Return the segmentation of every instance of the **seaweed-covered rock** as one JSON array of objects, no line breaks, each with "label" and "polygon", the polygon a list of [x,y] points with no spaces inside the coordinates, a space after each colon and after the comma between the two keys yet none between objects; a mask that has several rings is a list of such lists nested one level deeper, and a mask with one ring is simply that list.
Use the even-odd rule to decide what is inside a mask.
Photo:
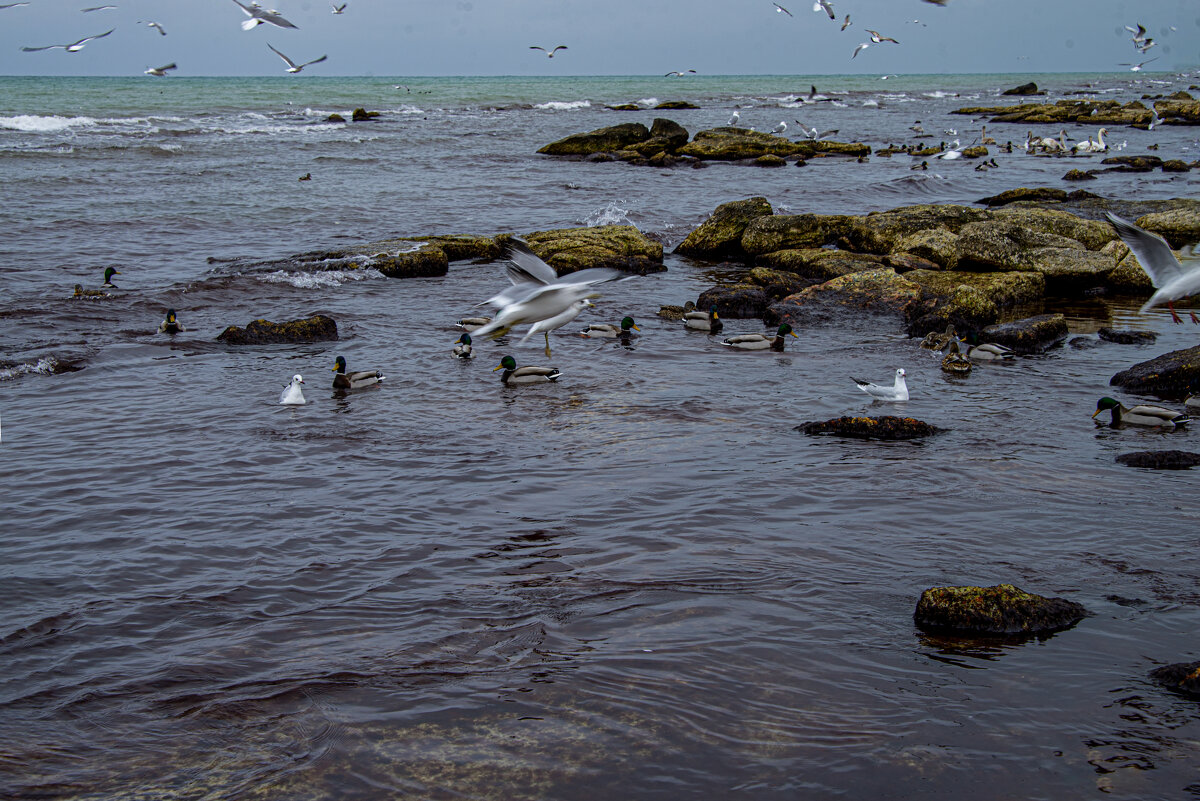
[{"label": "seaweed-covered rock", "polygon": [[715,306],[719,316],[737,319],[758,318],[762,316],[768,304],[768,297],[761,287],[753,284],[743,283],[730,285],[719,285],[708,289],[701,293],[696,303],[697,309],[709,309]]},{"label": "seaweed-covered rock", "polygon": [[1152,331],[1118,330],[1107,327],[1101,327],[1097,332],[1100,339],[1106,341],[1121,344],[1153,344],[1158,336]]},{"label": "seaweed-covered rock", "polygon": [[742,247],[742,237],[747,227],[756,219],[773,215],[773,209],[764,197],[754,197],[746,200],[729,202],[719,206],[707,220],[694,230],[676,248],[675,252],[681,255],[717,261],[728,259],[743,259],[747,256]]},{"label": "seaweed-covered rock", "polygon": [[847,416],[824,421],[810,421],[795,427],[795,430],[812,435],[829,435],[853,438],[893,441],[914,439],[932,435],[944,430],[914,418],[886,415],[877,417],[855,417]]},{"label": "seaweed-covered rock", "polygon": [[1106,276],[1106,285],[1116,293],[1147,297],[1153,294],[1154,288],[1148,276],[1136,258],[1132,253],[1127,252],[1114,269]]},{"label": "seaweed-covered rock", "polygon": [[653,122],[650,131],[650,137],[642,142],[628,145],[628,149],[632,150],[646,156],[652,156],[661,152],[674,153],[688,141],[689,137],[688,131],[673,121],[657,117]]},{"label": "seaweed-covered rock", "polygon": [[1096,176],[1093,171],[1085,171],[1073,168],[1066,173],[1061,180],[1072,181],[1095,180]]},{"label": "seaweed-covered rock", "polygon": [[753,160],[754,166],[765,167],[781,167],[786,166],[787,162],[783,157],[772,154],[765,154]]},{"label": "seaweed-covered rock", "polygon": [[811,285],[813,281],[791,272],[771,269],[759,266],[751,269],[747,276],[748,281],[761,288],[769,300],[776,300],[798,292]]},{"label": "seaweed-covered rock", "polygon": [[1200,454],[1196,453],[1176,450],[1157,450],[1132,452],[1118,455],[1115,460],[1122,465],[1151,469],[1186,469],[1200,465]]},{"label": "seaweed-covered rock", "polygon": [[656,315],[664,319],[673,320],[681,320],[686,312],[690,310],[688,306],[672,305],[661,305]]},{"label": "seaweed-covered rock", "polygon": [[435,245],[425,244],[414,250],[402,250],[395,252],[382,252],[371,255],[371,266],[390,278],[432,277],[445,275],[448,270],[448,257],[444,250]]},{"label": "seaweed-covered rock", "polygon": [[821,248],[796,248],[772,252],[758,257],[758,263],[772,268],[793,273],[804,278],[819,281],[825,281],[845,275],[882,266],[882,258],[878,256]]},{"label": "seaweed-covered rock", "polygon": [[1200,699],[1200,661],[1188,663],[1180,663],[1163,666],[1150,672],[1150,678],[1162,685],[1170,689],[1193,698]]},{"label": "seaweed-covered rock", "polygon": [[345,123],[346,119],[341,115],[335,112],[330,114],[326,119],[326,122],[339,123]]},{"label": "seaweed-covered rock", "polygon": [[543,146],[536,152],[548,155],[576,155],[581,156],[599,152],[619,151],[631,145],[642,142],[650,138],[651,134],[649,129],[641,123],[624,123],[618,125],[597,129],[589,132],[574,134]]},{"label": "seaweed-covered rock", "polygon": [[909,327],[908,332],[910,336],[921,337],[936,331],[944,331],[947,325],[954,325],[959,333],[977,332],[986,326],[997,322],[1000,316],[999,307],[978,288],[967,285],[958,285],[948,298],[939,299],[932,311],[918,317]]},{"label": "seaweed-covered rock", "polygon": [[810,147],[812,155],[822,156],[841,155],[861,158],[871,155],[871,147],[863,143],[851,143],[820,140],[820,141],[803,143]]},{"label": "seaweed-covered rock", "polygon": [[961,152],[962,158],[970,159],[986,157],[989,153],[987,147],[982,145],[977,145],[964,148]]},{"label": "seaweed-covered rock", "polygon": [[1200,212],[1194,208],[1177,208],[1161,212],[1144,215],[1137,220],[1136,224],[1145,229],[1159,234],[1174,248],[1180,248],[1200,242]]},{"label": "seaweed-covered rock", "polygon": [[676,110],[697,109],[701,107],[687,101],[664,101],[654,106],[654,110]]},{"label": "seaweed-covered rock", "polygon": [[742,248],[747,254],[756,255],[789,249],[820,247],[836,240],[851,228],[855,218],[839,215],[802,214],[798,215],[780,215],[757,217],[747,226],[742,237]]},{"label": "seaweed-covered rock", "polygon": [[1101,163],[1107,165],[1117,165],[1108,169],[1113,172],[1149,172],[1162,166],[1163,160],[1156,156],[1141,155],[1143,156],[1126,155],[1124,156],[1114,156],[1103,159]]},{"label": "seaweed-covered rock", "polygon": [[896,250],[897,243],[918,231],[940,227],[956,234],[966,224],[987,219],[988,212],[967,206],[948,204],[926,204],[900,208],[883,212],[873,212],[865,216],[848,218],[852,223],[844,235],[854,250],[871,253],[890,253]]},{"label": "seaweed-covered rock", "polygon": [[1021,226],[1032,232],[1074,240],[1090,250],[1100,249],[1107,243],[1117,238],[1114,229],[1106,222],[1084,219],[1064,210],[1040,208],[1010,206],[990,212],[992,218]]},{"label": "seaweed-covered rock", "polygon": [[1098,286],[1105,285],[1108,276],[1118,265],[1110,255],[1076,248],[1046,247],[1029,250],[1024,256],[1030,268],[1045,277],[1047,292],[1061,294]]},{"label": "seaweed-covered rock", "polygon": [[1033,82],[1029,82],[1003,91],[1002,94],[1008,96],[1024,96],[1045,95],[1046,93],[1038,89],[1037,84]]},{"label": "seaweed-covered rock", "polygon": [[1165,173],[1182,173],[1189,172],[1192,168],[1190,164],[1180,159],[1173,159],[1162,162],[1161,170]]},{"label": "seaweed-covered rock", "polygon": [[758,132],[736,127],[721,127],[697,132],[691,142],[679,149],[681,154],[701,159],[718,160],[731,160],[754,159],[766,154],[786,156],[798,153],[812,153],[812,148],[769,133]]},{"label": "seaweed-covered rock", "polygon": [[958,261],[957,235],[945,228],[939,227],[918,231],[903,238],[894,246],[892,253],[912,255],[928,260],[948,270],[954,269]]},{"label": "seaweed-covered rock", "polygon": [[357,122],[372,120],[380,116],[380,112],[374,111],[368,111],[364,108],[360,107],[354,109],[352,113],[352,121]]},{"label": "seaweed-covered rock", "polygon": [[229,326],[217,337],[217,341],[233,345],[292,344],[334,340],[338,339],[337,325],[333,319],[324,315],[316,315],[309,318],[279,323],[259,319],[251,322],[244,328]]},{"label": "seaweed-covered rock", "polygon": [[816,321],[868,314],[898,317],[902,321],[906,321],[915,307],[921,303],[921,290],[918,285],[896,274],[892,268],[883,267],[849,274],[809,288],[771,304],[763,318],[770,326],[780,322],[787,322],[795,327]]},{"label": "seaweed-covered rock", "polygon": [[608,267],[639,274],[645,274],[665,271],[663,264],[663,249],[661,244],[644,236],[636,227],[629,225],[609,225],[605,226],[558,229],[530,233],[525,239],[531,249],[561,275],[592,267]]},{"label": "seaweed-covered rock", "polygon": [[1170,352],[1136,365],[1113,376],[1110,380],[1110,385],[1121,387],[1135,394],[1154,394],[1167,397],[1182,397],[1190,393],[1200,391],[1200,345],[1191,348]]},{"label": "seaweed-covered rock", "polygon": [[919,270],[904,274],[907,279],[918,284],[930,294],[939,299],[949,298],[961,286],[969,286],[981,292],[1000,309],[1007,309],[1020,305],[1038,302],[1043,298],[1045,291],[1045,279],[1040,273],[1019,271],[982,273],[962,271],[933,271]]},{"label": "seaweed-covered rock", "polygon": [[1008,347],[1018,354],[1030,354],[1043,352],[1065,340],[1069,333],[1065,318],[1062,314],[1047,314],[989,326],[983,329],[980,335],[982,341],[991,342]]},{"label": "seaweed-covered rock", "polygon": [[968,224],[962,227],[956,240],[957,262],[959,269],[981,271],[1008,271],[1033,269],[1034,260],[1029,256],[1031,249],[1044,248],[1073,248],[1083,251],[1084,247],[1080,242],[1061,236],[1038,232],[1020,224],[999,220],[990,220]]},{"label": "seaweed-covered rock", "polygon": [[1061,189],[1044,187],[1038,188],[1021,187],[1003,192],[996,195],[983,198],[976,201],[989,207],[999,207],[1018,201],[1058,202],[1067,200],[1067,192]]},{"label": "seaweed-covered rock", "polygon": [[1049,598],[1026,592],[1010,584],[1000,584],[990,587],[961,586],[929,588],[922,593],[914,613],[914,623],[924,630],[964,635],[1033,635],[1050,633],[1071,627],[1089,613],[1081,604],[1061,598]]},{"label": "seaweed-covered rock", "polygon": [[505,245],[512,235],[501,235],[494,237],[467,235],[434,235],[422,237],[406,237],[378,244],[407,243],[416,242],[436,247],[443,251],[450,262],[476,259],[496,260],[502,257]]}]

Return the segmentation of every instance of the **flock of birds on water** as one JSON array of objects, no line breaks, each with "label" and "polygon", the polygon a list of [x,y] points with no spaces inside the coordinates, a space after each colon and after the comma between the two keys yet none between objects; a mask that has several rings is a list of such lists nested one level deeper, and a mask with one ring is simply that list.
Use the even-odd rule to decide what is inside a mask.
[{"label": "flock of birds on water", "polygon": [[[519,326],[529,326],[518,347],[540,333],[544,337],[546,357],[552,356],[549,334],[570,324],[600,296],[599,285],[637,277],[608,267],[585,268],[561,276],[523,241],[514,238],[507,246],[503,270],[511,285],[477,305],[496,308],[495,315],[462,318],[455,325],[463,331],[450,350],[454,359],[474,359],[473,337],[501,338]],[[1109,212],[1107,218],[1157,289],[1141,308],[1142,313],[1165,303],[1176,323],[1181,323],[1172,301],[1200,293],[1200,256],[1188,250],[1182,263],[1163,238]],[[923,349],[945,354],[940,367],[949,374],[969,374],[974,362],[1012,362],[1016,354],[1004,345],[960,338],[952,324],[943,332],[932,332],[919,344]],[[1172,428],[1188,424],[1188,414],[1148,403],[1127,407],[1109,396],[1099,399],[1093,418],[1109,410],[1113,427],[1123,424]],[[556,381],[563,374],[556,367],[536,365],[518,366],[515,357],[506,354],[492,372],[500,371],[503,385],[543,384]],[[772,334],[750,333],[726,337],[720,344],[731,349],[784,351],[787,336],[799,337],[786,321]],[[904,368],[897,368],[890,386],[851,377],[856,387],[879,402],[904,402],[910,399]],[[351,391],[376,385],[387,378],[379,369],[348,372],[344,356],[335,358],[333,388]],[[719,335],[724,325],[714,304],[705,312],[689,301],[679,316],[685,328]],[[633,318],[627,315],[618,323],[591,323],[577,333],[583,337],[632,339],[640,330]],[[305,405],[302,374],[295,374],[280,396],[279,404],[292,406]],[[108,266],[101,289],[86,289],[76,283],[74,298],[107,298],[118,270]],[[172,307],[158,327],[159,333],[174,335],[186,330]],[[1189,411],[1200,412],[1200,396],[1192,395],[1183,402]],[[1193,312],[1191,322],[1200,323]]]}]

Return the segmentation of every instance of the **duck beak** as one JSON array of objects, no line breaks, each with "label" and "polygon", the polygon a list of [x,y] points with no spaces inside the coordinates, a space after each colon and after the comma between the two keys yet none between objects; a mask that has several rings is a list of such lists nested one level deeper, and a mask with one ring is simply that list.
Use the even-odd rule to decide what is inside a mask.
[{"label": "duck beak", "polygon": [[1090,417],[1093,419],[1104,410],[1100,409],[1097,409],[1096,412]]},{"label": "duck beak", "polygon": [[792,331],[788,333],[790,334],[790,335],[796,338],[798,338],[798,335],[793,331]]},{"label": "duck beak", "polygon": [[504,365],[502,364],[492,369],[493,372],[503,369]]},{"label": "duck beak", "polygon": [[338,371],[338,367],[335,365],[332,369],[333,372],[337,372]]},{"label": "duck beak", "polygon": [[639,331],[641,330],[640,327],[635,324],[630,327],[634,330]]}]

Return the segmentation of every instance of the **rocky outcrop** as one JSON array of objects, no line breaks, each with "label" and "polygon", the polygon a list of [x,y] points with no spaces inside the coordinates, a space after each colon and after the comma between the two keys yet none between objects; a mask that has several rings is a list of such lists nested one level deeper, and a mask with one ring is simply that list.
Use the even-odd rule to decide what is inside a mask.
[{"label": "rocky outcrop", "polygon": [[955,234],[965,225],[987,219],[988,212],[972,207],[948,204],[932,205],[915,205],[884,212],[875,212],[862,217],[843,218],[850,222],[844,234],[850,246],[856,250],[869,253],[890,253],[895,251],[898,243],[915,232],[928,229],[943,228]]},{"label": "rocky outcrop", "polygon": [[337,323],[326,315],[316,315],[309,318],[280,323],[276,323],[261,319],[250,322],[244,329],[234,326],[227,327],[216,339],[222,343],[232,345],[293,344],[338,340]]},{"label": "rocky outcrop", "polygon": [[741,283],[729,285],[718,285],[702,292],[696,302],[696,307],[700,309],[709,309],[715,306],[720,317],[738,319],[759,318],[763,316],[770,299],[762,288],[754,284]]},{"label": "rocky outcrop", "polygon": [[938,227],[918,231],[905,237],[895,244],[892,255],[910,255],[925,259],[948,270],[954,269],[958,261],[958,236],[945,228]]},{"label": "rocky outcrop", "polygon": [[1106,222],[1084,219],[1064,210],[1013,206],[999,209],[991,213],[993,219],[1022,226],[1034,232],[1067,238],[1075,241],[1092,250],[1098,249],[1117,238],[1114,229]]},{"label": "rocky outcrop", "polygon": [[1074,291],[1105,285],[1109,274],[1118,266],[1115,260],[1106,254],[1074,248],[1051,248],[1036,248],[1027,253],[1030,269],[1044,276],[1047,293],[1059,295],[1069,295]]},{"label": "rocky outcrop", "polygon": [[770,326],[784,321],[796,327],[819,321],[869,314],[895,317],[904,323],[921,301],[921,290],[918,285],[900,276],[891,268],[884,267],[849,274],[809,288],[770,304],[764,319]]},{"label": "rocky outcrop", "polygon": [[1149,172],[1162,166],[1163,160],[1157,156],[1135,155],[1112,156],[1104,159],[1101,163],[1107,165],[1116,165],[1109,168],[1109,172]]},{"label": "rocky outcrop", "polygon": [[1193,698],[1200,699],[1200,661],[1188,663],[1180,663],[1163,666],[1150,672],[1149,676],[1153,680],[1167,688]]},{"label": "rocky outcrop", "polygon": [[557,229],[531,233],[524,238],[530,248],[561,275],[592,267],[607,267],[638,274],[645,274],[665,271],[662,245],[642,234],[636,227],[629,225],[610,225],[606,226]]},{"label": "rocky outcrop", "polygon": [[[1127,466],[1151,469],[1188,469],[1195,466],[1200,465],[1200,453],[1196,453],[1176,450],[1159,450],[1157,451],[1143,451],[1120,454],[1114,459],[1117,463]],[[1200,685],[1196,688],[1200,691]]]},{"label": "rocky outcrop", "polygon": [[984,271],[1033,270],[1032,250],[1043,248],[1073,248],[1083,251],[1084,247],[1080,242],[1063,236],[1041,233],[1019,224],[997,220],[966,224],[960,231],[956,242],[958,267],[963,270]]},{"label": "rocky outcrop", "polygon": [[976,333],[998,322],[1002,312],[1015,306],[1040,300],[1044,293],[1044,278],[1038,274],[1026,272],[981,273],[930,271],[913,271],[904,275],[907,279],[918,284],[932,301],[932,309],[924,313],[911,323],[908,330],[909,335],[922,337],[933,331],[944,331],[947,324],[953,324],[961,334]]},{"label": "rocky outcrop", "polygon": [[681,154],[707,160],[733,160],[754,159],[767,154],[783,156],[809,152],[809,149],[786,138],[742,128],[730,127],[723,127],[696,132],[692,141],[678,150]]},{"label": "rocky outcrop", "polygon": [[978,202],[989,207],[997,207],[1020,201],[1051,202],[1059,202],[1067,200],[1068,194],[1065,190],[1044,187],[1040,188],[1032,188],[1022,187],[1005,191],[993,196],[982,198]]},{"label": "rocky outcrop", "polygon": [[1097,332],[1099,339],[1118,344],[1127,344],[1140,345],[1153,344],[1158,336],[1153,332],[1148,331],[1118,330],[1107,327],[1101,327]]},{"label": "rocky outcrop", "polygon": [[1062,180],[1071,181],[1096,180],[1096,176],[1093,171],[1084,171],[1077,169],[1071,169],[1063,176]]},{"label": "rocky outcrop", "polygon": [[1036,316],[1011,322],[998,324],[985,327],[980,334],[980,340],[1006,346],[1019,354],[1030,354],[1043,352],[1065,340],[1069,333],[1064,315],[1058,314],[1049,314]]},{"label": "rocky outcrop", "polygon": [[1200,390],[1200,345],[1192,348],[1170,352],[1136,365],[1113,376],[1110,380],[1110,385],[1121,387],[1135,394],[1149,394],[1178,398]]},{"label": "rocky outcrop", "polygon": [[406,278],[444,276],[447,272],[449,260],[445,251],[436,245],[426,244],[412,250],[402,250],[395,252],[379,252],[371,255],[370,266],[378,270],[389,278]]},{"label": "rocky outcrop", "polygon": [[810,281],[826,281],[856,272],[883,267],[883,257],[824,248],[799,248],[775,251],[758,257],[759,264],[778,270],[793,273]]},{"label": "rocky outcrop", "polygon": [[728,203],[720,205],[707,220],[689,234],[685,240],[674,251],[681,255],[716,261],[731,259],[744,259],[747,255],[742,247],[741,241],[746,228],[756,219],[773,215],[773,208],[762,196]]},{"label": "rocky outcrop", "polygon": [[1026,96],[1045,95],[1045,91],[1039,91],[1037,84],[1033,82],[1029,82],[1003,91],[1002,94],[1008,96]]},{"label": "rocky outcrop", "polygon": [[771,269],[759,266],[750,270],[747,277],[749,282],[761,288],[769,300],[773,301],[801,291],[814,283],[814,280],[803,277],[793,272]]},{"label": "rocky outcrop", "polygon": [[1072,627],[1089,613],[1081,604],[1061,598],[1049,598],[1026,592],[1010,584],[1000,584],[991,587],[959,586],[929,588],[922,593],[914,613],[914,623],[923,630],[961,635],[1031,635],[1046,634]]},{"label": "rocky outcrop", "polygon": [[[1153,118],[1153,112],[1139,101],[1132,101],[1123,105],[1116,100],[1100,101],[1073,99],[1065,99],[1052,103],[1028,103],[1011,106],[983,106],[960,108],[950,113],[973,116],[987,116],[990,122],[1013,122],[1035,124],[1052,124],[1073,123],[1089,126],[1113,126],[1126,125],[1147,128]],[[1172,116],[1184,121],[1183,103],[1179,106],[1171,106]],[[1165,107],[1156,103],[1161,116]]]},{"label": "rocky outcrop", "polygon": [[658,118],[653,121],[649,134],[649,139],[630,145],[626,148],[646,157],[651,158],[659,154],[673,154],[689,140],[689,133],[685,128],[670,120]]},{"label": "rocky outcrop", "polygon": [[1136,220],[1136,224],[1145,229],[1161,235],[1172,247],[1177,249],[1200,242],[1200,213],[1195,209],[1180,208],[1145,215]]},{"label": "rocky outcrop", "polygon": [[512,235],[503,234],[495,237],[467,235],[437,235],[421,237],[405,237],[379,244],[418,243],[435,247],[441,250],[450,262],[477,259],[492,261],[502,257],[505,245]]},{"label": "rocky outcrop", "polygon": [[812,421],[801,424],[793,429],[811,435],[829,435],[861,439],[890,441],[907,440],[925,437],[938,433],[943,430],[914,418],[892,416],[866,417],[852,417],[848,416],[824,421]]},{"label": "rocky outcrop", "polygon": [[369,121],[381,116],[380,112],[374,111],[369,111],[364,108],[360,107],[354,109],[352,113],[352,121],[356,122]]},{"label": "rocky outcrop", "polygon": [[537,152],[542,154],[561,156],[582,156],[595,153],[619,151],[635,144],[643,142],[651,137],[651,132],[642,123],[626,123],[572,135],[543,146]]},{"label": "rocky outcrop", "polygon": [[801,214],[797,215],[779,215],[758,217],[747,226],[742,236],[742,247],[745,253],[752,255],[764,254],[789,249],[817,248],[835,241],[846,233],[854,223],[855,218],[838,215]]}]

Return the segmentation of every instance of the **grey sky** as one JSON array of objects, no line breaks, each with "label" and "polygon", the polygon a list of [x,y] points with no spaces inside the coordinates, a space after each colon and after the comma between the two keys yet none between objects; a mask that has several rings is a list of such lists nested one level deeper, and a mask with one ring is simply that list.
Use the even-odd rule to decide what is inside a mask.
[{"label": "grey sky", "polygon": [[[0,75],[140,75],[146,67],[178,62],[177,75],[283,75],[284,63],[267,48],[268,41],[298,62],[330,56],[295,79],[311,75],[522,75],[657,74],[691,68],[705,74],[785,74],[1018,72],[1109,72],[1125,70],[1117,64],[1159,57],[1146,70],[1180,70],[1200,65],[1200,3],[1195,0],[951,0],[945,8],[916,0],[833,0],[838,22],[812,10],[811,0],[782,0],[794,17],[775,12],[771,0],[426,0],[349,0],[345,14],[335,16],[325,0],[260,0],[299,26],[297,31],[262,25],[246,33],[239,26],[245,15],[231,0],[109,0],[118,9],[81,13],[98,0],[29,0],[31,5],[0,10]],[[20,47],[67,43],[113,28],[117,31],[73,54],[59,49],[26,54]],[[1136,51],[1123,27],[1142,23],[1159,44],[1144,55]],[[867,27],[899,40],[900,44],[875,44],[851,60],[855,45],[868,40]],[[528,46],[569,45],[552,59]],[[169,32],[166,37],[136,20],[155,20]],[[849,12],[853,25],[842,33],[839,22]]]}]

